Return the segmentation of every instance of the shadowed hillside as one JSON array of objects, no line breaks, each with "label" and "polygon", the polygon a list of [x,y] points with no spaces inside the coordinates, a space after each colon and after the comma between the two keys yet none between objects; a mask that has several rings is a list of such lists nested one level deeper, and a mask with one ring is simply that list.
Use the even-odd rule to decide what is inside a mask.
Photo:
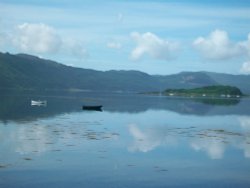
[{"label": "shadowed hillside", "polygon": [[102,91],[136,92],[157,91],[161,91],[165,89],[194,88],[213,85],[226,85],[235,86],[242,90],[245,93],[250,93],[250,89],[249,84],[250,76],[242,75],[234,75],[203,72],[184,72],[177,74],[164,76],[158,75],[151,75],[138,71],[118,71],[114,70],[108,71],[99,71],[87,69],[71,67],[52,61],[25,54],[20,54],[14,55],[7,53],[0,53],[0,89],[25,89],[60,90],[79,90]]}]

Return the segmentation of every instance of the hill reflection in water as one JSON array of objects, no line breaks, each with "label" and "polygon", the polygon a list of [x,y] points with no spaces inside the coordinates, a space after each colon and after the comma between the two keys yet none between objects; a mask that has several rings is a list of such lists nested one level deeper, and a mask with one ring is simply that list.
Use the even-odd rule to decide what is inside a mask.
[{"label": "hill reflection in water", "polygon": [[[181,114],[189,114],[201,116],[222,115],[232,114],[241,115],[247,115],[250,110],[250,100],[246,99],[202,99],[180,98],[149,96],[134,94],[101,93],[96,93],[85,92],[81,93],[64,93],[60,95],[41,95],[37,94],[13,95],[2,95],[0,103],[0,118],[2,121],[13,120],[19,120],[23,119],[28,120],[45,117],[52,116],[59,114],[82,111],[82,105],[103,105],[103,110],[110,112],[133,113],[140,113],[151,109],[172,111]],[[47,100],[47,106],[30,106],[30,100]]]}]

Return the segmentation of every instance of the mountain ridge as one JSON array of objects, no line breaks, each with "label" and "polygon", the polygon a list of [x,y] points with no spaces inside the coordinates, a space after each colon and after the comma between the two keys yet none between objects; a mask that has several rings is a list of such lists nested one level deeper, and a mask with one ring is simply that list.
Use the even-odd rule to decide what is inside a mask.
[{"label": "mountain ridge", "polygon": [[192,88],[213,85],[229,85],[238,87],[245,93],[250,93],[250,75],[234,75],[222,73],[216,73],[203,71],[193,72],[182,72],[170,75],[152,75],[136,70],[118,70],[100,71],[89,69],[80,68],[64,65],[55,61],[49,60],[26,54],[18,54],[14,55],[7,53],[0,53],[0,88],[3,89],[11,88],[28,89],[75,89],[97,91],[111,91],[134,92],[157,91],[161,91],[168,89]]}]

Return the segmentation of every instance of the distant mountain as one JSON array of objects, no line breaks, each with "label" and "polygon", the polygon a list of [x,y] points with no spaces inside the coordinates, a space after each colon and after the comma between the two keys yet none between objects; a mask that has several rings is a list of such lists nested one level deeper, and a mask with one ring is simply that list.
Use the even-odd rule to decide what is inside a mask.
[{"label": "distant mountain", "polygon": [[169,89],[183,89],[181,88],[188,89],[200,87],[214,85],[218,85],[219,83],[214,80],[204,72],[181,72],[181,73],[164,76],[155,76],[153,77],[157,77],[159,82],[160,82],[162,90]]},{"label": "distant mountain", "polygon": [[38,58],[38,57],[25,54],[20,54],[14,55],[7,53],[0,53],[0,88],[3,89],[11,88],[32,89],[56,89],[61,90],[75,89],[97,91],[110,91],[133,92],[158,91],[162,91],[166,89],[191,88],[213,85],[227,85],[236,86],[246,93],[250,93],[250,76],[240,75],[234,75],[204,72],[183,72],[176,74],[164,76],[158,75],[151,75],[138,71],[117,71],[113,70],[109,71],[99,71],[68,66],[49,60]]},{"label": "distant mountain", "polygon": [[229,85],[239,87],[243,93],[247,93],[250,94],[250,75],[235,75],[219,73],[205,72],[204,73],[206,74],[212,79],[216,82],[218,83],[222,83],[224,85]]},{"label": "distant mountain", "polygon": [[224,85],[238,87],[242,92],[246,94],[250,94],[250,75],[236,75],[221,73],[208,72],[204,71],[199,71],[201,72],[183,72],[176,74],[164,76],[159,76],[160,80],[161,78],[163,82],[165,82],[168,87],[164,87],[167,89],[188,89],[207,86],[216,85]]}]

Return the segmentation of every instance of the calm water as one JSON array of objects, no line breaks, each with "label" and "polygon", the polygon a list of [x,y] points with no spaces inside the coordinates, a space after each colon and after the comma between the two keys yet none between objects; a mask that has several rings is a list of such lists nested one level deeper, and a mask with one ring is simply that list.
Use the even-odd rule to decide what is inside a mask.
[{"label": "calm water", "polygon": [[[1,96],[0,106],[0,187],[47,188],[80,187],[95,188],[150,187],[154,188],[163,187],[250,187],[250,100],[244,99],[236,101],[226,100],[198,100],[132,95],[83,93],[75,95],[51,96],[34,96],[25,94],[21,96]],[[81,111],[81,104],[102,104],[104,107],[102,112],[88,111]],[[47,106],[30,106],[31,99],[47,99]]]}]

